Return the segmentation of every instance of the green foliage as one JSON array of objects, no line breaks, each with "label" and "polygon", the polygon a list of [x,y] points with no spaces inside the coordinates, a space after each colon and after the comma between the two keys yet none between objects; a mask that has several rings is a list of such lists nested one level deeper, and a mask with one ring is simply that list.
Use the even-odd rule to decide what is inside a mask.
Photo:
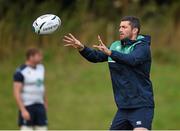
[{"label": "green foliage", "polygon": [[[50,0],[52,1],[44,0],[36,1],[32,0],[25,2],[26,1],[1,0],[0,3],[1,8],[0,9],[0,59],[11,57],[14,52],[14,48],[21,49],[22,47],[26,47],[37,44],[41,46],[49,45],[43,43],[47,43],[53,39],[57,39],[62,38],[63,35],[69,32],[73,32],[77,36],[86,42],[90,43],[96,41],[95,36],[98,34],[104,36],[104,41],[109,43],[118,38],[118,28],[119,22],[121,17],[125,15],[134,15],[138,16],[141,20],[143,24],[142,33],[151,34],[154,38],[153,43],[158,43],[158,45],[153,45],[153,48],[157,46],[161,48],[167,47],[166,43],[170,43],[174,49],[180,49],[179,45],[177,45],[177,41],[180,33],[179,28],[180,28],[179,23],[179,14],[180,4],[179,2],[171,1],[167,0],[163,2],[156,1],[156,0],[144,2],[143,0],[133,0],[129,1],[113,0],[112,1],[106,0],[98,0],[100,1],[92,0],[88,0],[84,1],[80,0],[73,1],[75,0]],[[62,20],[62,25],[59,32],[48,37],[39,37],[32,32],[32,23],[34,19],[41,15],[46,13],[50,13],[57,14]],[[53,44],[58,41],[54,41]]]}]

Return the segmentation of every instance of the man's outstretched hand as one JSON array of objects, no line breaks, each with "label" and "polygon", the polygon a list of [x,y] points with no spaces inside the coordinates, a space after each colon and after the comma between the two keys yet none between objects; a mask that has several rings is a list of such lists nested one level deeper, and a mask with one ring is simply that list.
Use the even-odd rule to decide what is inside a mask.
[{"label": "man's outstretched hand", "polygon": [[98,36],[98,41],[101,43],[98,45],[93,45],[93,47],[98,49],[99,50],[103,52],[107,55],[110,56],[112,52],[110,52],[112,51],[108,49],[102,41],[99,35]]},{"label": "man's outstretched hand", "polygon": [[[69,34],[64,36],[63,41],[67,44],[63,45],[67,47],[72,47],[78,49],[80,51],[82,51],[84,49],[84,45],[70,33]],[[98,36],[98,41],[101,43],[98,45],[93,45],[93,47],[98,49],[99,50],[103,52],[109,56],[111,55],[111,50],[108,49],[102,41],[99,35]]]},{"label": "man's outstretched hand", "polygon": [[64,36],[63,41],[67,44],[63,45],[67,47],[72,47],[78,49],[80,51],[82,51],[84,49],[84,45],[70,33],[69,34]]}]

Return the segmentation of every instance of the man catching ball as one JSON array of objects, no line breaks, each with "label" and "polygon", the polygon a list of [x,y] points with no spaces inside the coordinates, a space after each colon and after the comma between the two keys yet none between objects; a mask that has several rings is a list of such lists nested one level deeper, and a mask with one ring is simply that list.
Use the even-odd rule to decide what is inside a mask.
[{"label": "man catching ball", "polygon": [[104,44],[101,39],[98,35],[98,39],[101,44],[92,46],[99,50],[96,50],[89,48],[84,45],[77,39],[71,34],[64,36],[63,41],[66,43],[65,46],[72,47],[76,48],[84,58],[93,63],[102,62],[108,61],[111,77],[113,89],[114,97],[118,109],[111,126],[109,130],[150,130],[151,128],[154,112],[154,102],[152,84],[150,78],[151,58],[150,43],[151,41],[150,36],[144,35],[139,35],[140,31],[140,24],[139,19],[133,16],[126,16],[121,19],[119,30],[119,39],[111,44],[110,48],[107,48],[105,44]]}]

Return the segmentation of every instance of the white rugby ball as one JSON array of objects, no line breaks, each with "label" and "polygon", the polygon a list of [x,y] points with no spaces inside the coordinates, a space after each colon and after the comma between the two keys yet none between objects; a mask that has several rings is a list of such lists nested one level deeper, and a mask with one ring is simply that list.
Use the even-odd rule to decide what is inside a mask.
[{"label": "white rugby ball", "polygon": [[37,18],[33,23],[32,28],[35,33],[40,34],[50,34],[54,32],[60,27],[61,23],[61,21],[59,17],[55,15],[51,14],[46,14],[44,15],[43,15]]}]

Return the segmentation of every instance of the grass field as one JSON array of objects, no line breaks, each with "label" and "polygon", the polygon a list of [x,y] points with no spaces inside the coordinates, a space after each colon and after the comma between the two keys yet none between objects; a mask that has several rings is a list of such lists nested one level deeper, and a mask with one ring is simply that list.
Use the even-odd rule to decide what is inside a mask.
[{"label": "grass field", "polygon": [[[49,101],[48,118],[49,116],[49,129],[108,129],[112,119],[116,111],[116,108],[113,97],[111,83],[107,63],[93,64],[86,61],[79,56],[79,54],[70,50],[67,54],[62,57],[62,52],[54,53],[50,51],[45,51],[45,59],[44,63],[46,67],[46,87],[48,91]],[[180,107],[179,103],[180,97],[180,93],[179,89],[180,83],[179,79],[180,69],[178,66],[180,64],[160,64],[154,61],[152,67],[151,77],[154,85],[155,103],[156,103],[155,114],[153,125],[153,129],[180,129]],[[7,59],[2,62],[0,68],[0,129],[18,129],[16,124],[17,114],[17,110],[15,102],[13,98],[12,91],[12,75],[15,69],[19,64],[23,62],[23,55],[18,55]]]}]

